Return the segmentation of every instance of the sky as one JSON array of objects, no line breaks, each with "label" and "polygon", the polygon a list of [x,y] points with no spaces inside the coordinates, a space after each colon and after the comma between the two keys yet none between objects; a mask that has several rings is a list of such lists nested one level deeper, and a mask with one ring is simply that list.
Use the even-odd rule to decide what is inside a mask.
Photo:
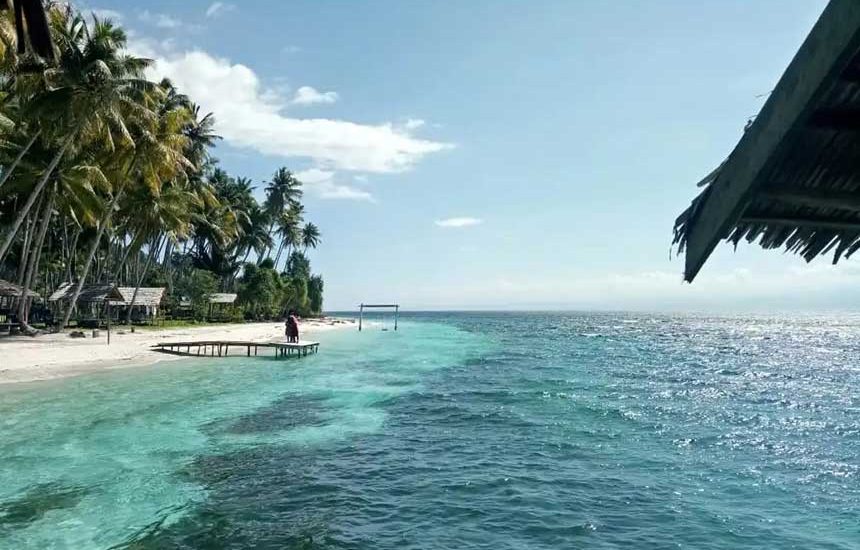
[{"label": "sky", "polygon": [[730,311],[857,310],[860,306],[860,263],[848,261],[833,268],[825,258],[809,264],[794,256],[753,246],[720,245],[693,285],[682,283],[683,259],[671,254],[672,222],[696,194],[695,183],[719,164],[737,143],[748,119],[756,114],[823,9],[826,0],[616,0],[469,0],[340,2],[248,0],[239,2],[94,0],[78,6],[120,23],[129,31],[131,51],[155,59],[152,77],[167,77],[214,116],[223,139],[214,153],[230,174],[252,178],[260,195],[277,167],[287,166],[305,183],[307,218],[322,228],[323,244],[310,254],[314,270],[324,275],[327,310],[353,309],[360,302],[398,302],[406,309],[569,309]]}]

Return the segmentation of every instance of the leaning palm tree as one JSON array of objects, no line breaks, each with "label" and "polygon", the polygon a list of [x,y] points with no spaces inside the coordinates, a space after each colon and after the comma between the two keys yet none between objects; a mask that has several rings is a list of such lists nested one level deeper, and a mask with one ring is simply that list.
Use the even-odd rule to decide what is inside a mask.
[{"label": "leaning palm tree", "polygon": [[[77,284],[72,303],[76,300],[87,274],[101,236],[124,193],[135,190],[126,188],[128,180],[141,187],[157,198],[162,194],[164,185],[183,174],[185,169],[193,169],[193,165],[183,156],[188,139],[181,133],[190,113],[183,107],[174,107],[169,105],[170,96],[163,87],[153,88],[151,95],[145,96],[144,100],[152,104],[153,110],[145,111],[151,115],[141,119],[129,119],[129,128],[133,133],[135,144],[130,164],[126,167],[126,179],[115,189],[111,204],[99,228],[99,234],[84,266],[83,273]],[[178,189],[161,201],[155,200],[148,203],[133,203],[134,215],[145,221],[140,224],[145,228],[139,234],[147,236],[146,221],[153,227],[159,223],[185,237],[187,230],[177,228],[186,222],[176,220],[189,211],[176,214],[177,208],[182,209],[183,203],[179,198],[186,196],[184,191]],[[155,242],[150,241],[149,255],[143,272],[138,279],[128,311],[133,307],[142,280],[153,258],[158,255],[163,240],[160,234]],[[70,304],[63,319],[63,327],[68,323],[73,308]],[[142,216],[139,208],[145,204],[153,207]]]},{"label": "leaning palm tree", "polygon": [[[61,63],[66,69],[58,87],[46,94],[42,102],[47,113],[56,113],[57,107],[65,100],[65,108],[55,115],[67,132],[60,151],[69,146],[72,139],[80,138],[99,144],[116,155],[102,167],[114,185],[108,206],[98,224],[97,232],[62,320],[61,328],[67,325],[103,235],[128,182],[139,178],[145,180],[159,174],[153,167],[153,162],[164,161],[151,151],[158,150],[153,137],[157,132],[158,118],[150,108],[151,99],[162,94],[161,90],[145,79],[143,72],[151,61],[122,53],[126,42],[126,34],[109,22],[96,19],[91,30],[81,16],[74,16],[60,36]],[[140,145],[142,152],[135,150]]]},{"label": "leaning palm tree", "polygon": [[130,323],[133,306],[136,302],[139,290],[153,262],[159,255],[162,248],[166,249],[168,243],[187,238],[191,224],[191,210],[199,203],[199,199],[180,184],[173,181],[154,192],[147,186],[138,186],[134,188],[135,193],[128,197],[129,203],[133,210],[133,224],[138,240],[145,240],[148,244],[148,250],[143,267],[134,283],[134,290],[127,308],[126,323]]},{"label": "leaning palm tree", "polygon": [[134,144],[126,124],[126,118],[130,116],[145,118],[151,114],[141,100],[141,94],[153,88],[143,77],[143,70],[150,64],[149,60],[122,54],[126,39],[125,33],[108,22],[95,20],[92,30],[80,15],[74,15],[56,29],[60,51],[59,68],[45,74],[52,87],[34,99],[28,107],[49,141],[56,145],[56,152],[16,217],[0,247],[0,262],[3,259],[23,222],[66,153],[91,143],[99,143],[110,151],[122,148],[133,148]]}]

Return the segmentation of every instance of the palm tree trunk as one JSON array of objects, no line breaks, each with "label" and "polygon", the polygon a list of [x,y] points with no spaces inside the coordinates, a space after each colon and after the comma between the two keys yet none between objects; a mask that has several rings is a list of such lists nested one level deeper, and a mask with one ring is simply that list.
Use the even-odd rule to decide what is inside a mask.
[{"label": "palm tree trunk", "polygon": [[274,265],[276,269],[279,262],[280,258],[280,257],[284,247],[284,240],[281,240],[277,253],[275,257],[274,264]]},{"label": "palm tree trunk", "polygon": [[60,149],[54,157],[29,197],[23,208],[22,208],[0,247],[0,263],[4,258],[20,227],[36,200],[41,194],[43,189],[54,171],[64,155],[72,140],[74,133],[71,133],[64,141]]},{"label": "palm tree trunk", "polygon": [[[258,267],[262,262],[262,261],[266,259],[270,256],[271,252],[271,246],[266,246],[266,254],[260,254],[257,260]],[[274,225],[274,221],[272,221],[267,231],[267,235],[271,235]]]},{"label": "palm tree trunk", "polygon": [[67,271],[68,278],[67,280],[70,284],[75,278],[74,276],[75,270],[77,244],[81,233],[81,227],[76,226],[74,238],[72,240],[68,258]]},{"label": "palm tree trunk", "polygon": [[247,249],[243,259],[242,264],[248,263],[247,262],[247,260],[252,250],[252,248],[250,245]]},{"label": "palm tree trunk", "polygon": [[68,323],[72,313],[75,308],[77,300],[80,295],[83,286],[103,235],[118,202],[123,193],[121,187],[114,195],[108,208],[100,221],[97,234],[88,252],[86,261],[81,274],[75,286],[72,298],[63,316],[60,326],[60,330],[64,329]]},{"label": "palm tree trunk", "polygon": [[293,249],[294,248],[292,243],[291,242],[288,246],[287,257],[286,256],[284,267],[284,271],[286,271],[288,267],[289,262],[292,255]]},{"label": "palm tree trunk", "polygon": [[118,281],[122,280],[122,273],[126,265],[127,260],[130,253],[133,247],[134,241],[134,237],[125,248],[125,250],[116,269],[116,280]]},{"label": "palm tree trunk", "polygon": [[[36,221],[32,215],[28,215],[24,229],[23,242],[22,242],[16,278],[16,283],[18,286],[22,286],[25,277],[27,261],[29,257],[30,248],[30,244],[32,240],[32,236],[35,229]],[[37,212],[41,209],[42,199],[41,197],[37,207]]]},{"label": "palm tree trunk", "polygon": [[39,229],[38,236],[33,240],[33,244],[31,248],[29,263],[22,288],[22,293],[18,304],[17,317],[21,327],[24,330],[29,334],[34,334],[36,331],[29,326],[27,315],[27,295],[32,284],[34,275],[37,269],[42,250],[53,209],[55,194],[55,190],[51,192],[42,214],[42,220]]},{"label": "palm tree trunk", "polygon": [[158,236],[153,242],[143,269],[138,279],[137,278],[135,289],[130,302],[127,307],[126,320],[125,319],[126,324],[130,324],[131,320],[132,312],[140,287],[154,257],[157,256],[161,246],[161,236]]},{"label": "palm tree trunk", "polygon": [[38,130],[32,137],[25,147],[21,150],[12,163],[4,172],[0,180],[0,187],[1,189],[8,179],[15,170],[22,159],[32,146],[42,131]]},{"label": "palm tree trunk", "polygon": [[104,258],[96,257],[96,268],[94,274],[93,281],[96,283],[101,282],[103,273],[106,271],[108,262],[111,252],[111,244],[113,240],[114,236],[110,233],[107,238],[107,251]]},{"label": "palm tree trunk", "polygon": [[168,288],[168,292],[172,294],[173,288],[172,254],[176,244],[175,238],[168,238],[164,250],[164,257],[162,261],[162,267],[163,267]]}]

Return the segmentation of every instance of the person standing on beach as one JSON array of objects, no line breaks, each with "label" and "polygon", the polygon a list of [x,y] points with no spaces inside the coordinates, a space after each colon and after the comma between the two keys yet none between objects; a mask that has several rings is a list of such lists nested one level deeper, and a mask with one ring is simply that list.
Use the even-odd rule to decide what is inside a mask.
[{"label": "person standing on beach", "polygon": [[293,340],[293,332],[291,323],[292,317],[292,311],[290,311],[285,319],[285,335],[287,343],[291,343]]},{"label": "person standing on beach", "polygon": [[289,316],[288,321],[291,326],[292,332],[293,342],[298,343],[299,341],[299,322],[297,317],[294,311],[291,311]]},{"label": "person standing on beach", "polygon": [[285,332],[286,338],[288,343],[298,343],[298,321],[294,311],[290,310],[286,319],[285,324]]}]

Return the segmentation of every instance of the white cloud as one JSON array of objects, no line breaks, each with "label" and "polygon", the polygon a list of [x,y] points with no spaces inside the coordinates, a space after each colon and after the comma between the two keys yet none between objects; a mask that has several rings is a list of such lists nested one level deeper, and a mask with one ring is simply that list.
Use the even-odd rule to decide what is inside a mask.
[{"label": "white cloud", "polygon": [[338,99],[338,95],[335,91],[321,92],[310,86],[303,86],[297,89],[291,102],[293,104],[301,105],[322,104],[328,104],[336,102]]},{"label": "white cloud", "polygon": [[437,220],[436,219],[435,224],[440,227],[449,228],[458,228],[474,226],[481,224],[483,220],[471,217],[453,217],[445,219]]},{"label": "white cloud", "polygon": [[213,18],[222,15],[226,12],[236,9],[236,6],[233,4],[216,1],[209,6],[204,14],[208,18]]},{"label": "white cloud", "polygon": [[312,168],[295,173],[295,177],[303,183],[303,188],[308,191],[324,199],[335,199],[360,200],[374,202],[372,195],[366,191],[339,184],[334,181],[335,177],[335,172],[316,168]]},{"label": "white cloud", "polygon": [[144,40],[135,40],[131,50],[156,60],[148,75],[154,79],[169,77],[179,89],[199,103],[204,111],[215,112],[217,132],[231,145],[253,149],[260,153],[274,156],[311,159],[319,168],[326,170],[342,170],[370,173],[389,173],[407,171],[428,155],[449,149],[452,145],[416,137],[411,130],[390,123],[366,124],[335,119],[290,117],[284,114],[284,109],[290,102],[277,90],[265,87],[251,68],[199,50],[176,53],[167,52],[160,45]]},{"label": "white cloud", "polygon": [[158,27],[161,28],[171,29],[180,27],[182,24],[180,20],[165,13],[155,13],[148,10],[144,10],[139,12],[138,16],[140,20]]}]

